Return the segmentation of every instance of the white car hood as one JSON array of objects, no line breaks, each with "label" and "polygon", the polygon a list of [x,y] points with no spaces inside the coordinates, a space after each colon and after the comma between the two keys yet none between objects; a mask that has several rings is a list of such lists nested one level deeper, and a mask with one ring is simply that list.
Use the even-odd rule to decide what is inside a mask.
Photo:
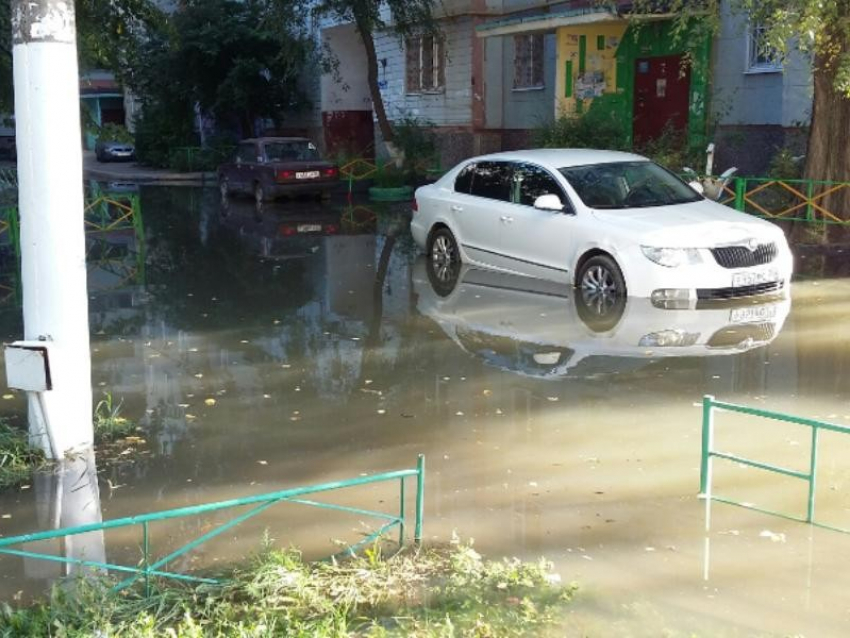
[{"label": "white car hood", "polygon": [[743,243],[751,239],[762,241],[779,241],[784,243],[784,234],[780,228],[771,223],[708,200],[702,200],[698,202],[668,206],[610,210],[593,209],[592,214],[602,222],[628,232],[633,239],[640,244],[661,247],[709,248],[714,246]]}]

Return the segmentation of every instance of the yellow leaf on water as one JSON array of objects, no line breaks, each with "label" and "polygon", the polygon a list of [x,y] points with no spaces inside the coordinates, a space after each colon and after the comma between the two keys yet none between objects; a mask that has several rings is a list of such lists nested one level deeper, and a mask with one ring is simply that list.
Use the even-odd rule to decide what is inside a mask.
[{"label": "yellow leaf on water", "polygon": [[213,406],[216,404],[216,400],[213,398],[208,398],[205,400],[205,404],[208,406]]},{"label": "yellow leaf on water", "polygon": [[1,397],[5,400],[10,400],[14,399],[14,395],[10,394],[5,394]]}]

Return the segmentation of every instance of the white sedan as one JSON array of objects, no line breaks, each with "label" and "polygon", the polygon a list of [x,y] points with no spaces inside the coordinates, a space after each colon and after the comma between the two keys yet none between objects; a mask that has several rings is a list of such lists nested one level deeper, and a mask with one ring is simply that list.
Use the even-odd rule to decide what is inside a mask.
[{"label": "white sedan", "polygon": [[793,260],[783,231],[775,225],[708,200],[669,171],[639,155],[584,149],[544,149],[501,153],[472,158],[456,166],[435,183],[416,190],[411,230],[414,239],[433,261],[437,272],[453,278],[461,262],[503,271],[566,282],[581,288],[585,295],[646,297],[665,307],[685,307],[703,300],[727,299],[782,292],[789,287]]}]

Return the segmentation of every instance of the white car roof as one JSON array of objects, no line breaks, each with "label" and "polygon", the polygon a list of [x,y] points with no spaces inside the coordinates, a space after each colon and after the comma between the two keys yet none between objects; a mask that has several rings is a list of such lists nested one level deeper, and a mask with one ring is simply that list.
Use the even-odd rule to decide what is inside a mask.
[{"label": "white car roof", "polygon": [[567,167],[630,161],[649,161],[645,157],[631,153],[616,151],[589,149],[534,149],[496,153],[472,158],[473,161],[484,161],[488,160],[497,161],[527,161],[548,166],[555,169]]}]

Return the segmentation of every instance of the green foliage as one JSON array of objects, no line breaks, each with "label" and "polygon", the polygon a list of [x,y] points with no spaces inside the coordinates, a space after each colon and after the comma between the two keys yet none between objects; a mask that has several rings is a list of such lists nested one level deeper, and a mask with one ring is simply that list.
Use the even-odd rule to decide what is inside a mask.
[{"label": "green foliage", "polygon": [[378,166],[374,181],[375,185],[380,188],[397,188],[407,185],[411,180],[411,174],[404,170],[397,168],[391,164],[383,164]]},{"label": "green foliage", "polygon": [[136,593],[118,595],[110,593],[102,583],[80,583],[72,596],[56,588],[50,599],[27,608],[0,607],[0,635],[25,635],[33,637],[102,635],[135,638],[164,635],[180,638],[203,636],[308,636],[317,638],[355,636],[371,637],[516,636],[541,636],[554,631],[576,588],[561,586],[547,562],[523,563],[517,560],[485,561],[469,546],[458,545],[450,550],[405,551],[385,559],[376,545],[365,556],[341,562],[304,563],[297,552],[267,549],[246,566],[229,573],[229,584],[219,587],[174,585],[145,600]]},{"label": "green foliage", "polygon": [[551,123],[540,126],[534,132],[532,138],[534,147],[549,148],[594,148],[614,150],[631,150],[628,141],[628,134],[621,123],[613,115],[590,109],[588,113],[581,115],[563,114]]},{"label": "green foliage", "polygon": [[768,177],[779,180],[792,179],[800,179],[802,176],[802,165],[799,158],[795,156],[789,148],[785,147],[778,150],[772,158],[768,170]]},{"label": "green foliage", "polygon": [[[219,127],[252,134],[255,119],[264,117],[279,122],[285,113],[304,107],[307,102],[298,85],[301,72],[316,53],[315,46],[306,33],[296,10],[285,16],[280,12],[282,4],[259,0],[188,0],[172,19],[169,30],[154,34],[139,46],[139,53],[133,60],[128,82],[143,101],[142,115],[137,125],[137,154],[141,161],[158,166],[176,165],[188,169],[192,159],[174,152],[177,148],[201,145],[195,130],[195,104],[204,115],[212,115]],[[212,159],[202,157],[205,168],[212,164]]]},{"label": "green foliage", "polygon": [[112,394],[104,391],[104,397],[96,404],[94,412],[94,435],[97,443],[107,443],[129,435],[137,429],[133,422],[121,416],[120,413],[123,402],[114,403]]},{"label": "green foliage", "polygon": [[591,109],[584,115],[562,115],[552,123],[538,127],[533,134],[533,142],[536,147],[551,148],[593,148],[634,152],[645,156],[677,172],[685,166],[698,167],[704,162],[700,149],[689,147],[686,134],[668,126],[657,139],[647,144],[638,147],[629,143],[628,136],[621,123],[606,111]]},{"label": "green foliage", "polygon": [[107,123],[99,127],[97,134],[98,140],[110,141],[114,141],[122,143],[133,144],[134,142],[134,137],[125,127],[114,123]]},{"label": "green foliage", "polygon": [[434,125],[432,122],[423,122],[415,118],[407,117],[394,122],[394,142],[404,155],[404,170],[414,175],[424,175],[426,171],[437,163],[437,150],[436,141],[432,129]]},{"label": "green foliage", "polygon": [[705,155],[702,148],[689,147],[687,136],[683,131],[678,130],[671,126],[666,126],[659,137],[641,146],[635,146],[634,151],[651,159],[657,163],[670,169],[677,173],[681,172],[684,167],[690,167],[700,172],[705,166]]},{"label": "green foliage", "polygon": [[18,484],[30,477],[33,472],[45,467],[47,463],[42,452],[30,445],[27,432],[11,426],[4,420],[0,419],[0,489],[7,488]]}]

